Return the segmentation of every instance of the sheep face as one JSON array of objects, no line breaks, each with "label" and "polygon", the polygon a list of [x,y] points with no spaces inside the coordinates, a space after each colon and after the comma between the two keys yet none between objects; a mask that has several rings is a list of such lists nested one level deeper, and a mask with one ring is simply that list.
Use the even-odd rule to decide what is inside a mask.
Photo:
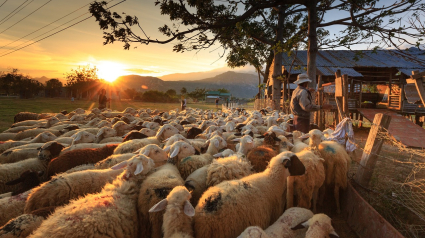
[{"label": "sheep face", "polygon": [[177,141],[171,147],[167,147],[163,150],[168,151],[169,149],[170,153],[169,158],[172,158],[177,157],[178,160],[182,159],[195,154],[195,152],[196,152],[194,147],[188,143],[183,141]]},{"label": "sheep face", "polygon": [[175,134],[178,134],[179,132],[180,131],[176,128],[172,126],[167,124],[167,125],[162,126],[159,130],[156,135],[157,138],[162,138],[163,140],[168,138]]},{"label": "sheep face", "polygon": [[46,131],[47,132],[44,132],[40,134],[41,138],[41,143],[44,143],[55,140],[58,137],[50,132]]},{"label": "sheep face", "polygon": [[90,143],[95,141],[96,137],[95,135],[85,131],[81,131],[71,136],[72,139],[73,137],[73,144],[86,143]]},{"label": "sheep face", "polygon": [[155,136],[156,132],[156,131],[153,130],[148,128],[143,128],[139,131],[143,134],[144,134],[149,137]]},{"label": "sheep face", "polygon": [[189,191],[183,186],[176,186],[169,194],[166,198],[162,200],[158,203],[153,206],[149,211],[150,212],[158,212],[164,210],[168,206],[166,205],[171,204],[175,207],[180,207],[187,216],[191,217],[195,215],[195,210],[191,204],[190,201],[191,195]]},{"label": "sheep face", "polygon": [[114,129],[107,127],[102,127],[98,132],[95,140],[97,143],[101,141],[102,139],[112,137],[117,135],[117,133]]},{"label": "sheep face", "polygon": [[268,166],[272,169],[280,169],[282,168],[278,165],[282,165],[287,169],[288,169],[290,177],[291,176],[297,176],[305,174],[305,167],[296,155],[295,153],[287,151],[285,151],[272,158]]},{"label": "sheep face", "polygon": [[124,111],[124,113],[128,113],[132,115],[133,115],[137,114],[137,110],[133,108],[129,107],[127,107]]},{"label": "sheep face", "polygon": [[47,120],[48,122],[46,123],[50,126],[52,126],[60,122],[60,120],[56,117],[52,117]]},{"label": "sheep face", "polygon": [[173,145],[175,142],[180,141],[184,141],[188,143],[190,142],[182,135],[180,134],[176,134],[170,137],[165,140],[166,144],[165,142],[165,147]]},{"label": "sheep face", "polygon": [[64,148],[64,146],[54,141],[52,141],[44,144],[42,147],[38,148],[39,152],[38,153],[38,158],[41,160],[45,161],[49,161],[54,158],[58,156],[63,148]]},{"label": "sheep face", "polygon": [[85,110],[81,108],[79,108],[73,111],[77,114],[84,114],[85,112]]},{"label": "sheep face", "polygon": [[139,153],[144,155],[150,158],[155,162],[155,166],[157,167],[162,165],[166,163],[168,159],[168,155],[167,152],[166,152],[157,145],[153,144],[149,145],[148,145],[142,148]]},{"label": "sheep face", "polygon": [[306,233],[306,237],[312,236],[310,235],[312,234],[316,234],[321,233],[326,236],[330,235],[329,236],[330,238],[339,237],[339,236],[335,231],[331,223],[331,218],[324,214],[317,214],[313,216],[313,217],[306,221],[301,223],[296,226],[291,228],[292,230],[296,230],[305,228],[309,228],[308,229]]},{"label": "sheep face", "polygon": [[213,145],[219,150],[223,149],[223,148],[227,147],[227,144],[225,140],[221,137],[217,135],[211,138],[211,139],[206,142],[208,142]]},{"label": "sheep face", "polygon": [[140,175],[145,175],[151,171],[155,166],[155,164],[152,159],[149,158],[142,154],[139,154],[134,156],[130,159],[122,162],[110,168],[114,170],[125,168],[126,172],[123,176],[123,178],[127,180],[133,177]]}]

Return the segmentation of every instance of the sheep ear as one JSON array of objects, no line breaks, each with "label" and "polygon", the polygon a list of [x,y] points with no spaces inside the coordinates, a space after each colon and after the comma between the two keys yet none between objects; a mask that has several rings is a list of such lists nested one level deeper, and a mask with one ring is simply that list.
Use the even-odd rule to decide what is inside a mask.
[{"label": "sheep ear", "polygon": [[163,142],[167,142],[170,138],[170,137],[164,140],[163,141]]},{"label": "sheep ear", "polygon": [[180,146],[176,146],[172,152],[171,153],[170,158],[173,158],[178,155],[178,154],[180,150]]},{"label": "sheep ear", "polygon": [[329,235],[330,238],[339,238],[339,236],[335,231],[331,231]]},{"label": "sheep ear", "polygon": [[137,165],[136,169],[134,173],[134,175],[138,175],[139,174],[143,171],[144,167],[142,162],[139,162]]},{"label": "sheep ear", "polygon": [[105,130],[104,128],[101,128],[96,135],[97,139],[98,138],[104,134]]},{"label": "sheep ear", "polygon": [[146,149],[142,154],[146,156],[148,156],[150,153],[150,149]]},{"label": "sheep ear", "polygon": [[222,155],[221,151],[220,153],[214,154],[213,157],[217,158],[222,156]]},{"label": "sheep ear", "polygon": [[302,135],[304,136],[299,137],[299,139],[307,139],[311,137],[312,136],[308,133],[306,134]]},{"label": "sheep ear", "polygon": [[166,146],[163,150],[166,152],[168,152],[170,150],[170,146]]},{"label": "sheep ear", "polygon": [[219,141],[215,139],[214,142],[213,142],[215,147],[218,148],[219,148]]},{"label": "sheep ear", "polygon": [[168,203],[167,199],[164,199],[162,200],[153,206],[149,211],[150,212],[157,212],[165,210],[168,204]]},{"label": "sheep ear", "polygon": [[253,143],[253,140],[249,139],[247,139],[247,143]]},{"label": "sheep ear", "polygon": [[165,126],[162,126],[160,130],[157,132],[156,137],[161,137],[163,132],[164,132],[165,128]]},{"label": "sheep ear", "polygon": [[23,182],[23,178],[19,178],[14,180],[13,180],[6,183],[4,184],[9,185],[15,185],[20,183]]},{"label": "sheep ear", "polygon": [[74,138],[73,141],[76,142],[80,141],[82,137],[82,133],[77,134]]},{"label": "sheep ear", "polygon": [[120,163],[111,167],[111,169],[116,170],[121,169],[127,166],[127,161],[124,161]]},{"label": "sheep ear", "polygon": [[[236,138],[231,141],[235,142],[240,142],[241,138]],[[235,135],[236,135],[236,134],[235,133]]]},{"label": "sheep ear", "polygon": [[234,130],[234,126],[232,125],[228,126],[230,127],[230,131],[233,131]]},{"label": "sheep ear", "polygon": [[294,147],[294,144],[290,143],[292,142],[286,141],[287,145],[291,147]]},{"label": "sheep ear", "polygon": [[133,152],[133,154],[139,154],[141,150],[141,148]]},{"label": "sheep ear", "polygon": [[297,230],[307,228],[309,227],[308,222],[309,221],[304,221],[291,228],[291,230]]},{"label": "sheep ear", "polygon": [[187,200],[185,202],[184,208],[184,212],[187,216],[192,217],[195,215],[195,210],[191,203]]},{"label": "sheep ear", "polygon": [[295,176],[304,175],[305,173],[305,167],[303,164],[295,154],[290,157],[290,160],[285,163],[285,168],[288,168],[289,171],[291,176]]}]

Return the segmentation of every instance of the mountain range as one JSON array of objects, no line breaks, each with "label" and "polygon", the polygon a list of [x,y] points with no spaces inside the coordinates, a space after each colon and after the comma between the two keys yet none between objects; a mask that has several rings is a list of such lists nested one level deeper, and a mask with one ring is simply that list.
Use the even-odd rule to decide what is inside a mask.
[{"label": "mountain range", "polygon": [[178,94],[184,86],[188,92],[195,90],[197,88],[204,88],[208,90],[215,90],[221,88],[228,89],[233,96],[239,98],[253,98],[258,92],[258,76],[250,73],[238,73],[231,71],[229,71],[212,77],[196,80],[165,81],[162,79],[155,77],[135,75],[128,75],[119,77],[114,83],[114,84],[123,89],[132,88],[142,92],[150,90],[166,91],[173,88]]}]

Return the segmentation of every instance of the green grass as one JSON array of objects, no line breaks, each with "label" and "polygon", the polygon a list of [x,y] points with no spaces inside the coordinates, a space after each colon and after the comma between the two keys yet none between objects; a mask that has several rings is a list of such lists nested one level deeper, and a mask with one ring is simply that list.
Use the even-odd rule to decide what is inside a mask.
[{"label": "green grass", "polygon": [[[77,108],[90,109],[98,106],[97,102],[93,100],[77,100],[72,103],[69,99],[53,98],[37,98],[29,99],[7,98],[0,98],[0,132],[1,132],[9,128],[13,123],[13,117],[20,112],[50,113],[54,112],[57,113],[63,110],[72,111]],[[121,111],[128,107],[132,107],[137,109],[144,108],[148,108],[162,110],[169,110],[181,107],[179,103],[152,103],[133,101],[111,101],[111,109]],[[188,107],[207,109],[215,109],[215,104],[193,103],[188,103]]]}]

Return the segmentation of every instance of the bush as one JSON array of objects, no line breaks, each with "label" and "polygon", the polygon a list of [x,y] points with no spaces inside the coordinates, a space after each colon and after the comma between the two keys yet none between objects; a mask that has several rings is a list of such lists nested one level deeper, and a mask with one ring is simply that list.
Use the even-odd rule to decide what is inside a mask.
[{"label": "bush", "polygon": [[166,93],[154,90],[150,90],[145,92],[144,92],[142,96],[141,95],[141,100],[145,102],[169,102],[167,103],[174,102],[178,102],[180,101],[176,98],[173,98],[171,97],[167,94]]}]

